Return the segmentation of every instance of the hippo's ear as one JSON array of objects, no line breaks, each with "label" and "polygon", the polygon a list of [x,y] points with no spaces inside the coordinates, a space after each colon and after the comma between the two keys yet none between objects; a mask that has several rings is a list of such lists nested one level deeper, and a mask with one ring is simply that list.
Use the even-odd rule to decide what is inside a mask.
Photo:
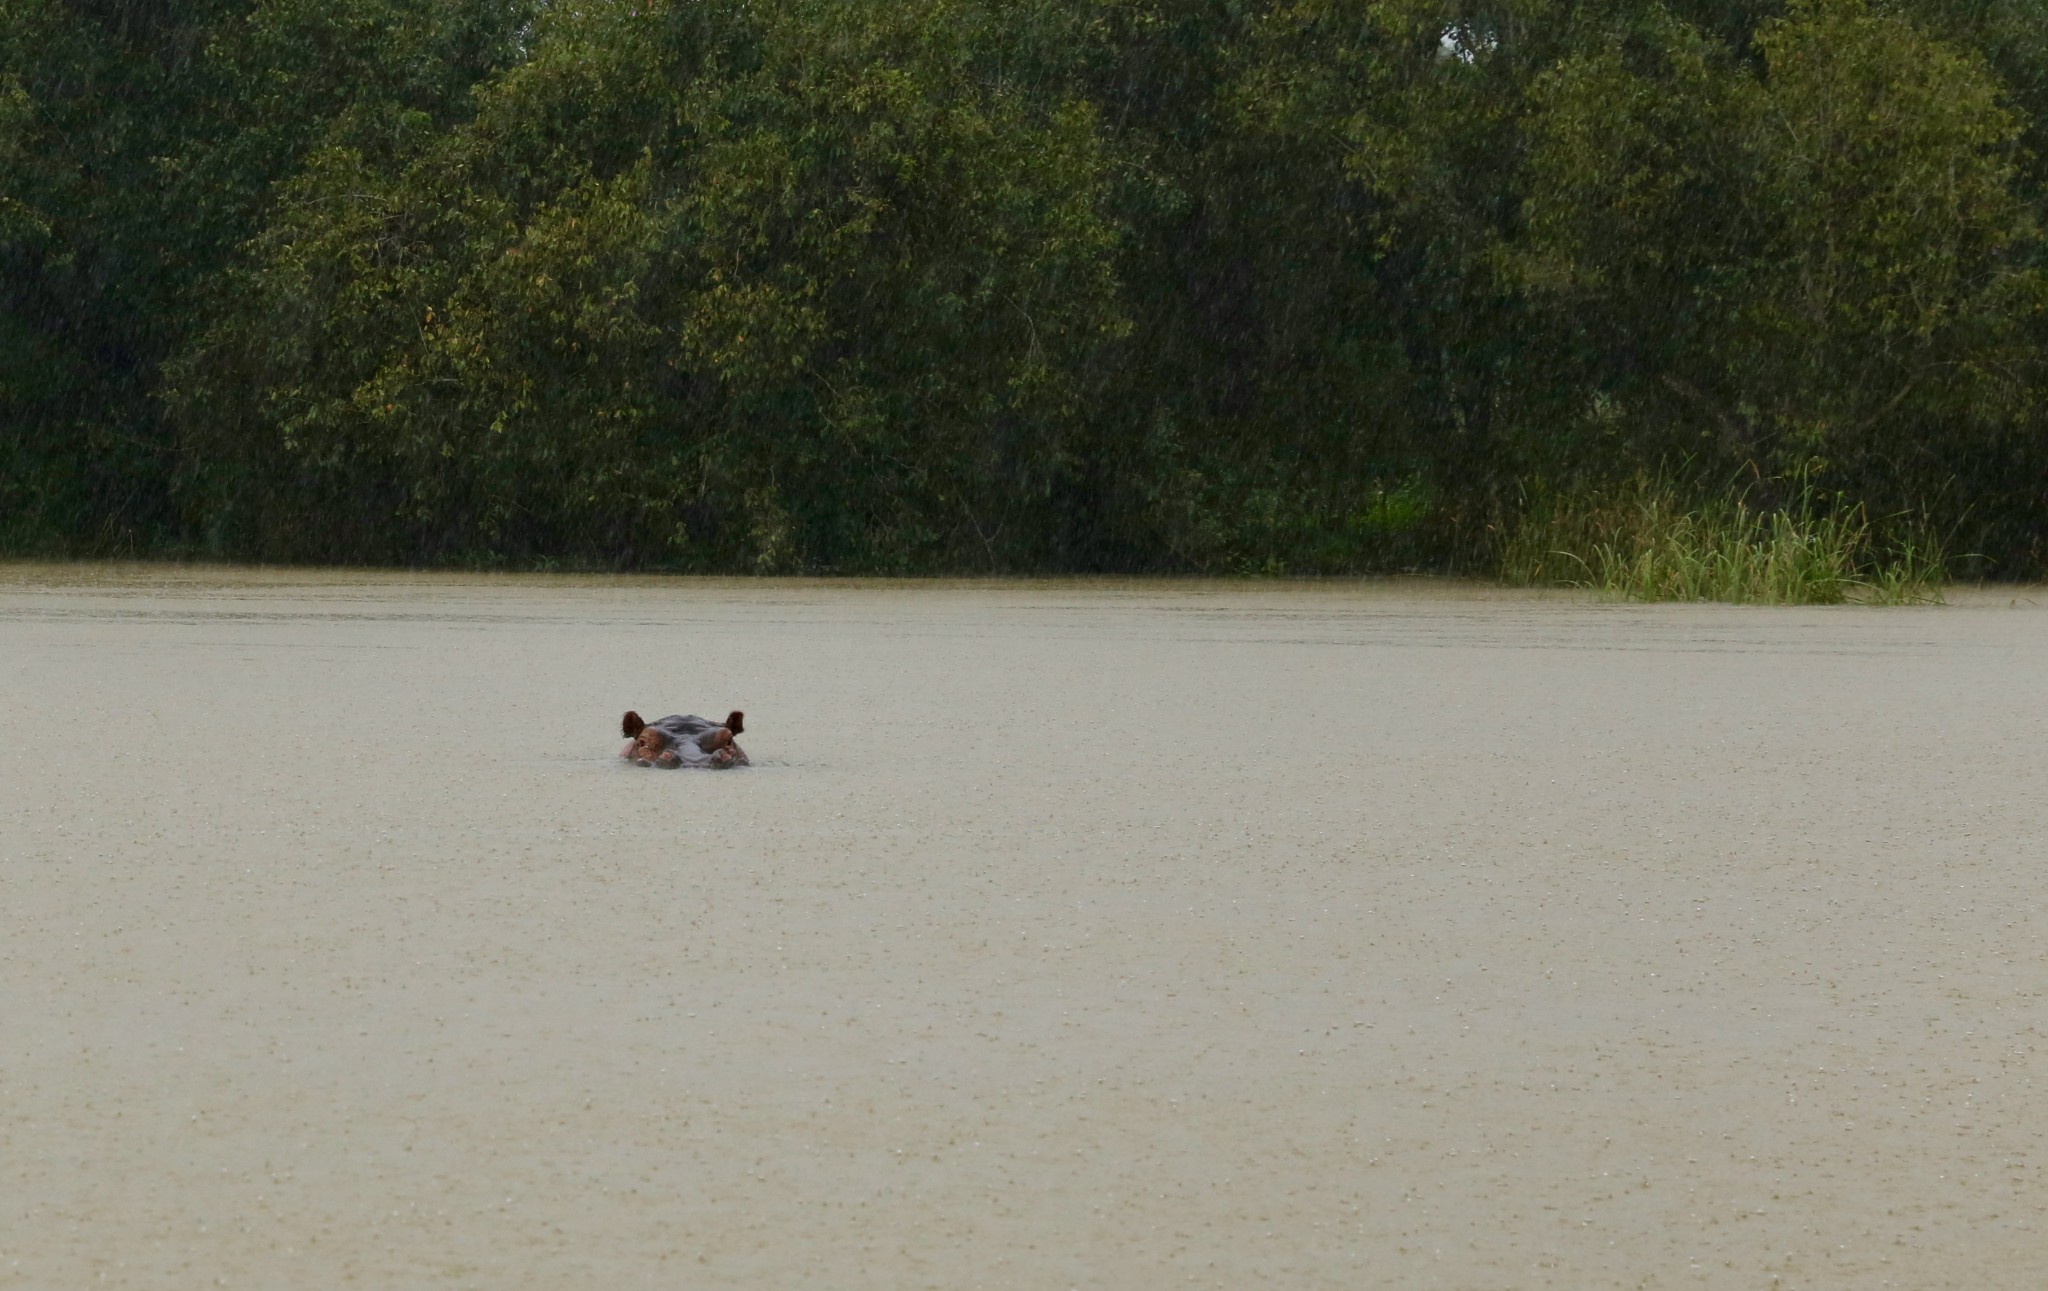
[{"label": "hippo's ear", "polygon": [[635,711],[628,710],[623,716],[622,723],[622,733],[629,738],[637,737],[647,725]]},{"label": "hippo's ear", "polygon": [[723,724],[734,736],[743,733],[743,713],[738,710],[731,711]]}]

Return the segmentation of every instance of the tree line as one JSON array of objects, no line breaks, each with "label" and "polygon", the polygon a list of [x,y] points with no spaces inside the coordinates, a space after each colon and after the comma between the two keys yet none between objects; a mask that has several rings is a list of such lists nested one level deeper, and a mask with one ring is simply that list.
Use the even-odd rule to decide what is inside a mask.
[{"label": "tree line", "polygon": [[2048,258],[2048,0],[184,0],[0,0],[0,551],[303,561],[792,572],[1138,571],[1297,572],[1488,568],[1520,515],[1544,499],[1653,474],[1768,508],[1786,487],[1941,529],[1981,572],[2026,577],[2048,565]]}]

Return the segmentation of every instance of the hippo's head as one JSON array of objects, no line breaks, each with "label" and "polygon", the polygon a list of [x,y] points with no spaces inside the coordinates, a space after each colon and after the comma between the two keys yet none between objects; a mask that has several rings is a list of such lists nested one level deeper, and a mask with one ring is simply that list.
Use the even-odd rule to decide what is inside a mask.
[{"label": "hippo's head", "polygon": [[667,768],[698,767],[721,769],[749,764],[747,757],[732,738],[743,729],[743,713],[734,709],[723,723],[715,724],[695,716],[672,716],[649,724],[634,711],[624,713],[621,730],[630,739],[621,755],[624,760],[643,766]]}]

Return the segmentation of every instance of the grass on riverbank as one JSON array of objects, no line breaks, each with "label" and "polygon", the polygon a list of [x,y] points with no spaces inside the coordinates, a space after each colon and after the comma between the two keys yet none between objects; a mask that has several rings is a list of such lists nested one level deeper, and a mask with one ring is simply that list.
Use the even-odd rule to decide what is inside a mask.
[{"label": "grass on riverbank", "polygon": [[1782,509],[1759,509],[1740,495],[1693,504],[1669,481],[1639,478],[1616,490],[1559,495],[1541,502],[1526,514],[1502,551],[1501,576],[1512,584],[1577,586],[1617,599],[1778,604],[1887,604],[1940,603],[1946,578],[1946,556],[1939,541],[1922,526],[1900,524],[1881,535],[1860,505],[1829,507],[1807,485]]}]

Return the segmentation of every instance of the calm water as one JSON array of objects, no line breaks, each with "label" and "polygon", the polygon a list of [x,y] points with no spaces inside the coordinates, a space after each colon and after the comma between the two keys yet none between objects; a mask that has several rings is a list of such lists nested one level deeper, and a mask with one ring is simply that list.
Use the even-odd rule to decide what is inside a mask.
[{"label": "calm water", "polygon": [[[2010,592],[1915,611],[1643,608],[1457,587],[1163,583],[875,584],[436,577],[11,566],[0,584],[0,1286],[686,1287],[2014,1287],[2046,1273],[2048,975],[2048,612]],[[618,714],[747,710],[751,771],[665,773],[619,765]]]}]

